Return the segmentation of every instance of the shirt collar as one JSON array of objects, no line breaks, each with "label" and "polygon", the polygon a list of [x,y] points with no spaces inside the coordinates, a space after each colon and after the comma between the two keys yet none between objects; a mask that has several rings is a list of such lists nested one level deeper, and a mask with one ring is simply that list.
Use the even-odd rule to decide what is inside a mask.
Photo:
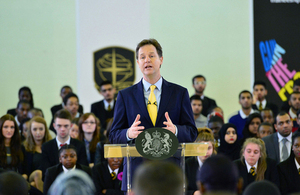
[{"label": "shirt collar", "polygon": [[[265,99],[261,102],[262,104],[262,108],[265,108],[266,106],[266,102],[267,104],[266,99]],[[256,105],[258,109],[259,108],[260,102],[261,101],[256,101]]]},{"label": "shirt collar", "polygon": [[200,159],[198,155],[197,158],[199,165],[199,170],[203,164],[203,163]]},{"label": "shirt collar", "polygon": [[293,119],[297,119],[297,115],[293,113],[292,108],[289,109],[289,114],[292,120]]},{"label": "shirt collar", "polygon": [[[251,168],[253,167],[249,165],[245,159],[245,165],[246,163],[248,173],[249,173]],[[256,172],[257,168],[258,162],[255,162],[257,163],[253,166],[255,169]]]},{"label": "shirt collar", "polygon": [[104,98],[103,100],[106,111],[108,107],[110,104],[111,108],[113,108],[114,104],[114,100],[112,100],[109,104]]},{"label": "shirt collar", "polygon": [[68,144],[69,146],[70,142],[70,136],[68,136],[68,140],[64,143],[61,143],[58,139],[56,135],[56,140],[58,148],[60,149],[62,147],[59,145],[64,144]]},{"label": "shirt collar", "polygon": [[295,163],[297,170],[299,170],[300,166],[297,161],[295,157],[294,161],[295,159]]},{"label": "shirt collar", "polygon": [[255,112],[251,107],[251,109],[250,114],[248,115],[245,114],[241,108],[239,112],[239,113],[242,119],[246,119],[249,115]]},{"label": "shirt collar", "polygon": [[289,136],[285,137],[284,137],[278,132],[277,131],[278,138],[278,142],[281,142],[283,138],[286,138],[291,144],[292,142],[292,131]]},{"label": "shirt collar", "polygon": [[66,173],[70,171],[75,170],[76,166],[76,164],[73,168],[69,169],[65,168],[63,165],[62,166],[64,173]]},{"label": "shirt collar", "polygon": [[[144,79],[142,79],[142,82],[144,90],[146,91],[150,90],[150,86],[153,84],[151,84]],[[162,83],[162,77],[160,77],[160,79],[154,84],[159,91],[161,91]]]},{"label": "shirt collar", "polygon": [[110,174],[113,172],[115,172],[117,174],[119,169],[120,168],[118,168],[114,170],[111,169],[109,165],[108,166]]},{"label": "shirt collar", "polygon": [[20,126],[20,122],[18,120],[17,114],[15,117],[15,120],[18,126]]}]

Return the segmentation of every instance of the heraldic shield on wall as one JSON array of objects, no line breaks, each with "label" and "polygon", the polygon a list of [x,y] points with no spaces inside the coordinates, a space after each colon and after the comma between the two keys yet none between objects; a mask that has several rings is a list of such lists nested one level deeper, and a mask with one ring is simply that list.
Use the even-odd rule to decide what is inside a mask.
[{"label": "heraldic shield on wall", "polygon": [[140,133],[136,139],[135,144],[137,151],[145,158],[153,160],[162,160],[170,157],[174,155],[176,152],[178,148],[178,140],[176,136],[170,131],[162,128],[151,128],[145,130],[141,133]]},{"label": "heraldic shield on wall", "polygon": [[113,85],[116,89],[116,94],[120,90],[128,87],[132,85],[135,79],[135,51],[126,48],[120,47],[114,46],[116,47],[108,47],[98,50],[94,52],[94,76],[95,86],[99,91],[101,82],[108,80],[111,81]]}]

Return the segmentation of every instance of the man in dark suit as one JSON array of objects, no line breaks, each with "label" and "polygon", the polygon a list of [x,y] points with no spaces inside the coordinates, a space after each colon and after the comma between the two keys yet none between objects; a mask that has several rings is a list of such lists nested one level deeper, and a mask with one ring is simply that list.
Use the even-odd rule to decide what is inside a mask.
[{"label": "man in dark suit", "polygon": [[281,112],[277,115],[276,120],[276,124],[274,125],[277,132],[263,138],[263,140],[265,143],[267,155],[268,157],[273,159],[276,160],[277,164],[287,159],[290,154],[292,143],[292,122],[289,115],[285,112]]},{"label": "man in dark suit", "polygon": [[87,173],[90,177],[92,176],[90,167],[82,165],[78,163],[77,162],[77,156],[76,147],[72,145],[65,145],[60,148],[59,153],[59,159],[60,163],[47,169],[44,182],[43,191],[44,194],[48,194],[47,193],[50,187],[60,173],[66,173],[75,169],[78,169],[83,171]]},{"label": "man in dark suit", "polygon": [[208,112],[211,107],[217,106],[216,102],[215,100],[210,98],[206,96],[204,96],[204,91],[206,87],[206,78],[202,75],[197,75],[193,77],[192,82],[193,86],[195,90],[195,94],[200,96],[202,100],[202,107],[203,105],[202,113],[205,117],[209,114]]},{"label": "man in dark suit", "polygon": [[[113,144],[119,144],[134,143],[137,136],[145,129],[156,127],[162,127],[170,131],[176,135],[180,143],[185,142],[192,142],[196,139],[197,133],[187,90],[181,86],[168,82],[161,77],[160,68],[163,62],[162,49],[159,43],[154,39],[148,39],[139,43],[136,49],[136,56],[139,67],[143,74],[143,79],[135,85],[120,91],[118,95],[115,108],[114,119],[111,131],[109,135],[110,141]],[[131,162],[133,173],[138,165],[142,163],[142,158],[132,158]],[[122,190],[126,190],[126,182],[127,172],[125,168],[122,184]],[[147,107],[154,110],[149,112],[148,113]],[[123,166],[126,167],[126,160],[124,160]]]},{"label": "man in dark suit", "polygon": [[103,100],[96,102],[91,105],[91,112],[95,114],[95,116],[99,118],[101,126],[101,134],[106,129],[108,121],[113,118],[113,116],[115,101],[114,94],[115,96],[115,89],[112,84],[111,81],[103,81],[100,85],[99,91],[100,93],[104,98]]},{"label": "man in dark suit", "polygon": [[47,142],[42,145],[42,156],[43,162],[42,167],[43,177],[45,174],[46,169],[52,166],[59,164],[59,159],[58,152],[61,147],[62,146],[66,144],[75,146],[77,152],[78,162],[80,164],[82,164],[88,166],[88,164],[85,147],[84,143],[76,139],[71,138],[69,135],[69,131],[71,127],[71,114],[66,110],[62,109],[57,112],[54,117],[54,125],[56,132],[57,130],[57,134],[56,138],[51,140]]},{"label": "man in dark suit", "polygon": [[[71,87],[67,85],[65,86],[63,86],[60,91],[60,96],[62,99],[62,103],[57,105],[53,105],[55,106],[51,107],[52,119],[52,120],[50,124],[49,129],[54,130],[53,124],[54,122],[54,116],[56,112],[64,108],[64,105],[63,100],[66,95],[73,92]],[[83,109],[82,105],[79,105],[78,113],[83,114]]]},{"label": "man in dark suit", "polygon": [[275,116],[277,116],[278,111],[278,107],[277,105],[266,100],[267,92],[268,92],[266,87],[266,83],[262,81],[255,81],[253,85],[253,101],[252,108],[255,110],[257,110],[261,111],[266,108],[270,108]]}]

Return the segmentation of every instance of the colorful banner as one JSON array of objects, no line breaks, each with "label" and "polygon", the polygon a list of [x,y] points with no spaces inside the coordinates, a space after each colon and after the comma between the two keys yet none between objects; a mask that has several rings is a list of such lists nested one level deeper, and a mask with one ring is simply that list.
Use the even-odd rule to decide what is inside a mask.
[{"label": "colorful banner", "polygon": [[289,96],[293,91],[293,84],[295,80],[300,78],[300,6],[299,1],[295,0],[253,0],[253,6],[254,16],[253,20],[254,26],[254,76],[255,80],[262,80],[267,84],[268,94],[267,99],[281,107],[283,101],[288,100]]}]

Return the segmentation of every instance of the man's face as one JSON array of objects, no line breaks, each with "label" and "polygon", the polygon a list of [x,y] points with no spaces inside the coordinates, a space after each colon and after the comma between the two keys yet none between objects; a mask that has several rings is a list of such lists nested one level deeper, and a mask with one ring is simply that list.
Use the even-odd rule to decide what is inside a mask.
[{"label": "man's face", "polygon": [[273,132],[273,128],[271,126],[265,125],[261,125],[258,131],[258,137],[261,138],[265,137],[272,134]]},{"label": "man's face", "polygon": [[275,123],[275,128],[280,134],[281,135],[284,137],[285,137],[289,136],[292,131],[293,124],[292,123],[289,115],[287,114],[286,114],[282,116],[277,116],[276,121],[277,119],[276,125]]},{"label": "man's face", "polygon": [[300,92],[300,86],[295,85],[293,88],[293,91],[296,92]]},{"label": "man's face", "polygon": [[297,119],[297,123],[300,127],[300,114],[298,114]]},{"label": "man's face", "polygon": [[269,110],[264,110],[266,111],[261,111],[261,115],[263,119],[263,122],[267,122],[271,124],[275,123],[274,122],[273,112]]},{"label": "man's face", "polygon": [[66,87],[64,88],[63,88],[60,94],[61,98],[64,99],[64,97],[68,94],[72,92],[72,90],[70,88]]},{"label": "man's face", "polygon": [[137,62],[141,71],[146,78],[153,78],[160,77],[160,69],[161,65],[163,62],[163,57],[159,57],[159,56],[156,49],[153,45],[145,45],[139,49],[138,58]]},{"label": "man's face", "polygon": [[30,101],[31,100],[31,96],[29,92],[30,91],[24,90],[23,89],[20,93],[19,98],[19,100],[25,100]]},{"label": "man's face", "polygon": [[222,126],[223,125],[219,122],[210,122],[208,125],[208,129],[209,127],[212,131],[215,139],[218,140],[219,138],[219,132]]},{"label": "man's face", "polygon": [[57,136],[62,139],[64,139],[68,137],[69,135],[69,131],[71,127],[71,121],[67,119],[57,118],[56,118],[53,125],[57,133]]},{"label": "man's face", "polygon": [[30,104],[25,103],[21,103],[21,105],[20,103],[17,109],[16,108],[17,115],[19,122],[20,122],[27,117],[27,114],[31,108],[30,109]]},{"label": "man's face", "polygon": [[202,101],[200,100],[192,100],[191,104],[193,113],[195,115],[200,115],[202,111],[203,106],[202,105]]},{"label": "man's face", "polygon": [[193,86],[195,90],[196,93],[203,93],[205,89],[206,85],[206,82],[204,78],[202,77],[200,78],[195,78],[194,81]]},{"label": "man's face", "polygon": [[247,109],[251,108],[252,100],[252,98],[250,94],[248,93],[242,93],[240,96],[239,102],[243,109]]},{"label": "man's face", "polygon": [[100,89],[100,92],[102,96],[103,96],[105,100],[109,102],[114,99],[115,90],[111,84],[105,84],[107,85],[102,85]]},{"label": "man's face", "polygon": [[111,169],[114,170],[119,168],[122,164],[123,158],[108,158],[108,163]]},{"label": "man's face", "polygon": [[289,104],[291,107],[293,111],[297,112],[300,108],[300,94],[292,94],[290,98]]},{"label": "man's face", "polygon": [[65,105],[65,109],[67,109],[72,115],[76,115],[76,114],[78,111],[79,107],[79,103],[77,98],[75,97],[71,97],[67,100],[67,104]]},{"label": "man's face", "polygon": [[253,95],[258,99],[256,100],[262,101],[264,100],[266,95],[267,95],[267,91],[263,85],[255,85],[253,91]]}]

